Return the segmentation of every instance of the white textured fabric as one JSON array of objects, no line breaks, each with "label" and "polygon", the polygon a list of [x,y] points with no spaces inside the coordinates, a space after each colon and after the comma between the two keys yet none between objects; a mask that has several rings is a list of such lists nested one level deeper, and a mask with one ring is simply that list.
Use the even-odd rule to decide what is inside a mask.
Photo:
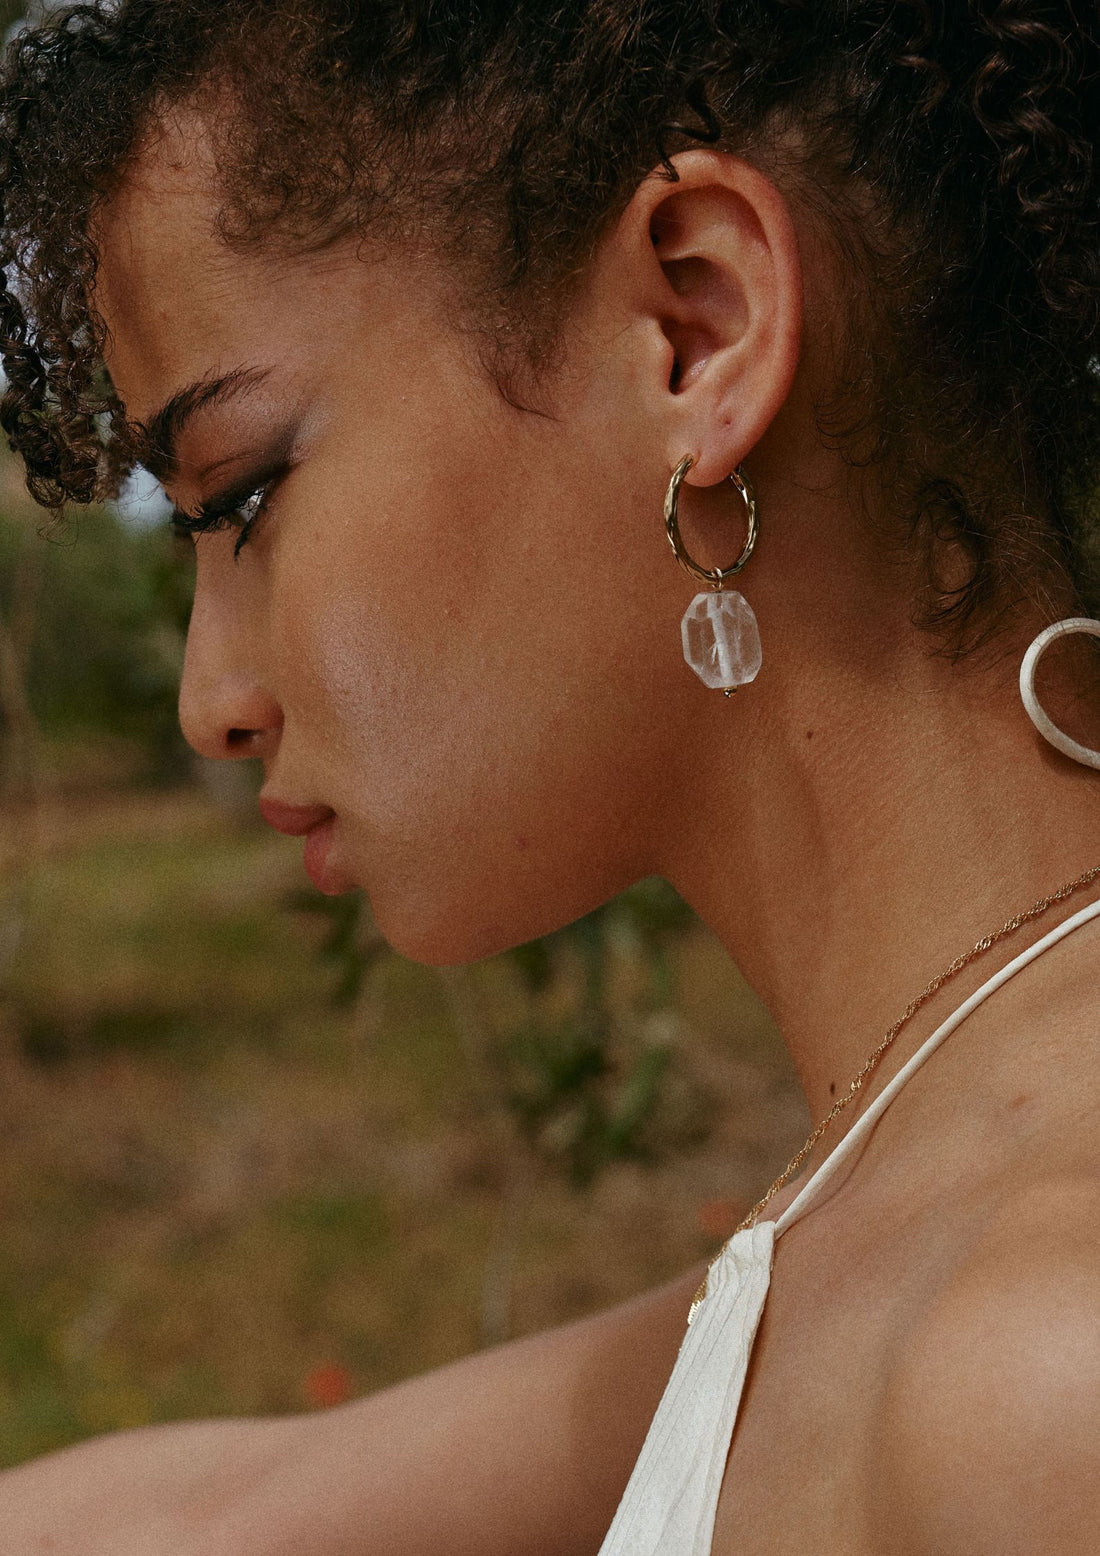
[{"label": "white textured fabric", "polygon": [[709,1269],[706,1291],[683,1340],[673,1371],[614,1519],[599,1556],[709,1556],[721,1485],[753,1344],[769,1288],[776,1237],[808,1210],[832,1175],[855,1152],[909,1078],[973,1009],[1017,972],[1077,928],[1100,915],[1100,900],[1070,917],[1002,968],[951,1014],[909,1060],[826,1159],[777,1221],[762,1222],[732,1236]]},{"label": "white textured fabric", "polygon": [[685,1336],[677,1362],[615,1518],[601,1551],[605,1552],[658,1552],[687,1556],[707,1556],[724,1468],[753,1342],[769,1286],[776,1224],[770,1221],[740,1232],[728,1241],[707,1274],[707,1294]]}]

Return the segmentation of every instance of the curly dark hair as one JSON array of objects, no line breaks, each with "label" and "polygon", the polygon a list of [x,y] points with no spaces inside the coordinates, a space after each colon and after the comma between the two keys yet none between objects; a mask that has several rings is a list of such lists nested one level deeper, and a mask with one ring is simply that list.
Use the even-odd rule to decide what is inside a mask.
[{"label": "curly dark hair", "polygon": [[[104,327],[94,308],[94,221],[165,108],[180,104],[210,109],[221,187],[220,233],[226,244],[316,248],[357,230],[393,240],[426,232],[462,274],[487,365],[504,393],[520,363],[533,383],[554,364],[564,313],[598,241],[644,175],[695,142],[754,158],[815,210],[851,268],[851,311],[834,399],[819,408],[818,426],[852,464],[879,465],[905,509],[902,543],[922,545],[930,571],[913,619],[941,633],[954,657],[990,637],[1013,603],[1068,584],[1083,611],[1094,599],[1100,419],[1100,12],[1082,0],[454,0],[99,0],[22,31],[11,45],[0,95],[0,344],[8,378],[0,424],[26,462],[30,492],[47,507],[109,496],[133,462],[140,441],[103,368]],[[936,575],[945,540],[968,558],[967,578],[949,588]]]}]

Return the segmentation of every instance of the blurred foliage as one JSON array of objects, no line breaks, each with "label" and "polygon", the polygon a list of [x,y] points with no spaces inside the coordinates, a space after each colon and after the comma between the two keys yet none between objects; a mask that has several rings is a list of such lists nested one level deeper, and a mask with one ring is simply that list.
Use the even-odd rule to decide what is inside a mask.
[{"label": "blurred foliage", "polygon": [[389,952],[389,947],[373,927],[362,895],[350,893],[333,897],[321,895],[315,889],[302,887],[292,891],[287,898],[288,906],[317,917],[324,926],[319,948],[320,959],[334,968],[336,976],[331,998],[337,1008],[351,1007],[361,995],[366,974],[378,959]]},{"label": "blurred foliage", "polygon": [[[695,920],[689,909],[664,881],[654,878],[638,885],[574,923],[541,940],[503,954],[522,976],[532,1006],[526,1018],[497,1045],[494,1054],[503,1095],[526,1142],[541,1157],[561,1167],[575,1186],[587,1186],[613,1161],[631,1159],[653,1163],[704,1138],[702,1096],[686,1113],[666,1106],[675,1058],[674,1042],[677,993],[670,955],[673,944]],[[538,1006],[573,964],[573,994],[564,1011],[552,1016]],[[616,963],[625,959],[634,974],[628,994],[614,991]]]},{"label": "blurred foliage", "polygon": [[13,627],[22,614],[31,621],[18,635],[25,636],[23,675],[28,702],[40,731],[49,736],[100,734],[132,743],[141,750],[140,775],[158,782],[178,780],[190,771],[190,756],[178,728],[177,695],[192,588],[191,573],[167,527],[130,529],[104,508],[76,512],[62,523],[22,512],[13,517],[0,513],[0,613]]},{"label": "blurred foliage", "polygon": [[[502,1105],[521,1141],[538,1159],[562,1171],[574,1187],[587,1187],[612,1162],[629,1159],[652,1164],[703,1141],[709,1109],[701,1087],[693,1086],[676,1064],[675,1037],[678,996],[671,955],[675,943],[696,922],[691,911],[665,881],[652,877],[559,931],[504,952],[495,960],[515,973],[527,1005],[520,1019],[500,1029],[484,1020],[485,1001],[480,1000],[474,1066],[489,1077],[490,1105]],[[321,917],[327,926],[320,955],[336,969],[333,997],[338,1006],[358,998],[366,971],[389,950],[370,922],[368,905],[359,895],[331,898],[296,891],[291,904]],[[630,990],[614,987],[626,964]],[[477,967],[464,973],[476,979]]]}]

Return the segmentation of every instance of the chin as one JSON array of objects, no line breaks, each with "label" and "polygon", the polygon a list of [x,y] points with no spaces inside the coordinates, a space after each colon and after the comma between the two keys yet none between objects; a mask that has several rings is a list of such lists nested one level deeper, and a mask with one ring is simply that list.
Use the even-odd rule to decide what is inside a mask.
[{"label": "chin", "polygon": [[483,960],[536,937],[497,921],[484,921],[459,909],[447,915],[415,913],[408,910],[391,912],[372,899],[371,906],[375,926],[391,948],[406,959],[431,967],[460,966]]},{"label": "chin", "polygon": [[359,873],[351,856],[347,863],[368,894],[375,927],[394,951],[413,962],[436,968],[476,963],[557,931],[597,908],[642,877],[634,859],[604,858],[545,839],[521,853],[488,830],[470,839],[469,846],[457,850],[450,839],[416,837],[416,847],[373,846],[368,866]]},{"label": "chin", "polygon": [[563,927],[598,904],[570,905],[558,914],[544,896],[537,901],[507,900],[496,886],[478,881],[477,888],[461,893],[448,892],[437,878],[429,893],[390,893],[375,886],[370,897],[373,922],[391,948],[406,959],[428,966],[440,967],[466,965],[481,961]]}]

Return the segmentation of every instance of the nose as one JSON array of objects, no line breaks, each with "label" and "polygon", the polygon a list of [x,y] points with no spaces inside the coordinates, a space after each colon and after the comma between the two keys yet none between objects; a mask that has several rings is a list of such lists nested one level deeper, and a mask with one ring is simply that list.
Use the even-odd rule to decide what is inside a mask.
[{"label": "nose", "polygon": [[202,756],[217,760],[251,757],[272,758],[277,749],[283,723],[281,706],[233,643],[197,600],[189,631],[179,702],[180,725],[187,742]]}]

